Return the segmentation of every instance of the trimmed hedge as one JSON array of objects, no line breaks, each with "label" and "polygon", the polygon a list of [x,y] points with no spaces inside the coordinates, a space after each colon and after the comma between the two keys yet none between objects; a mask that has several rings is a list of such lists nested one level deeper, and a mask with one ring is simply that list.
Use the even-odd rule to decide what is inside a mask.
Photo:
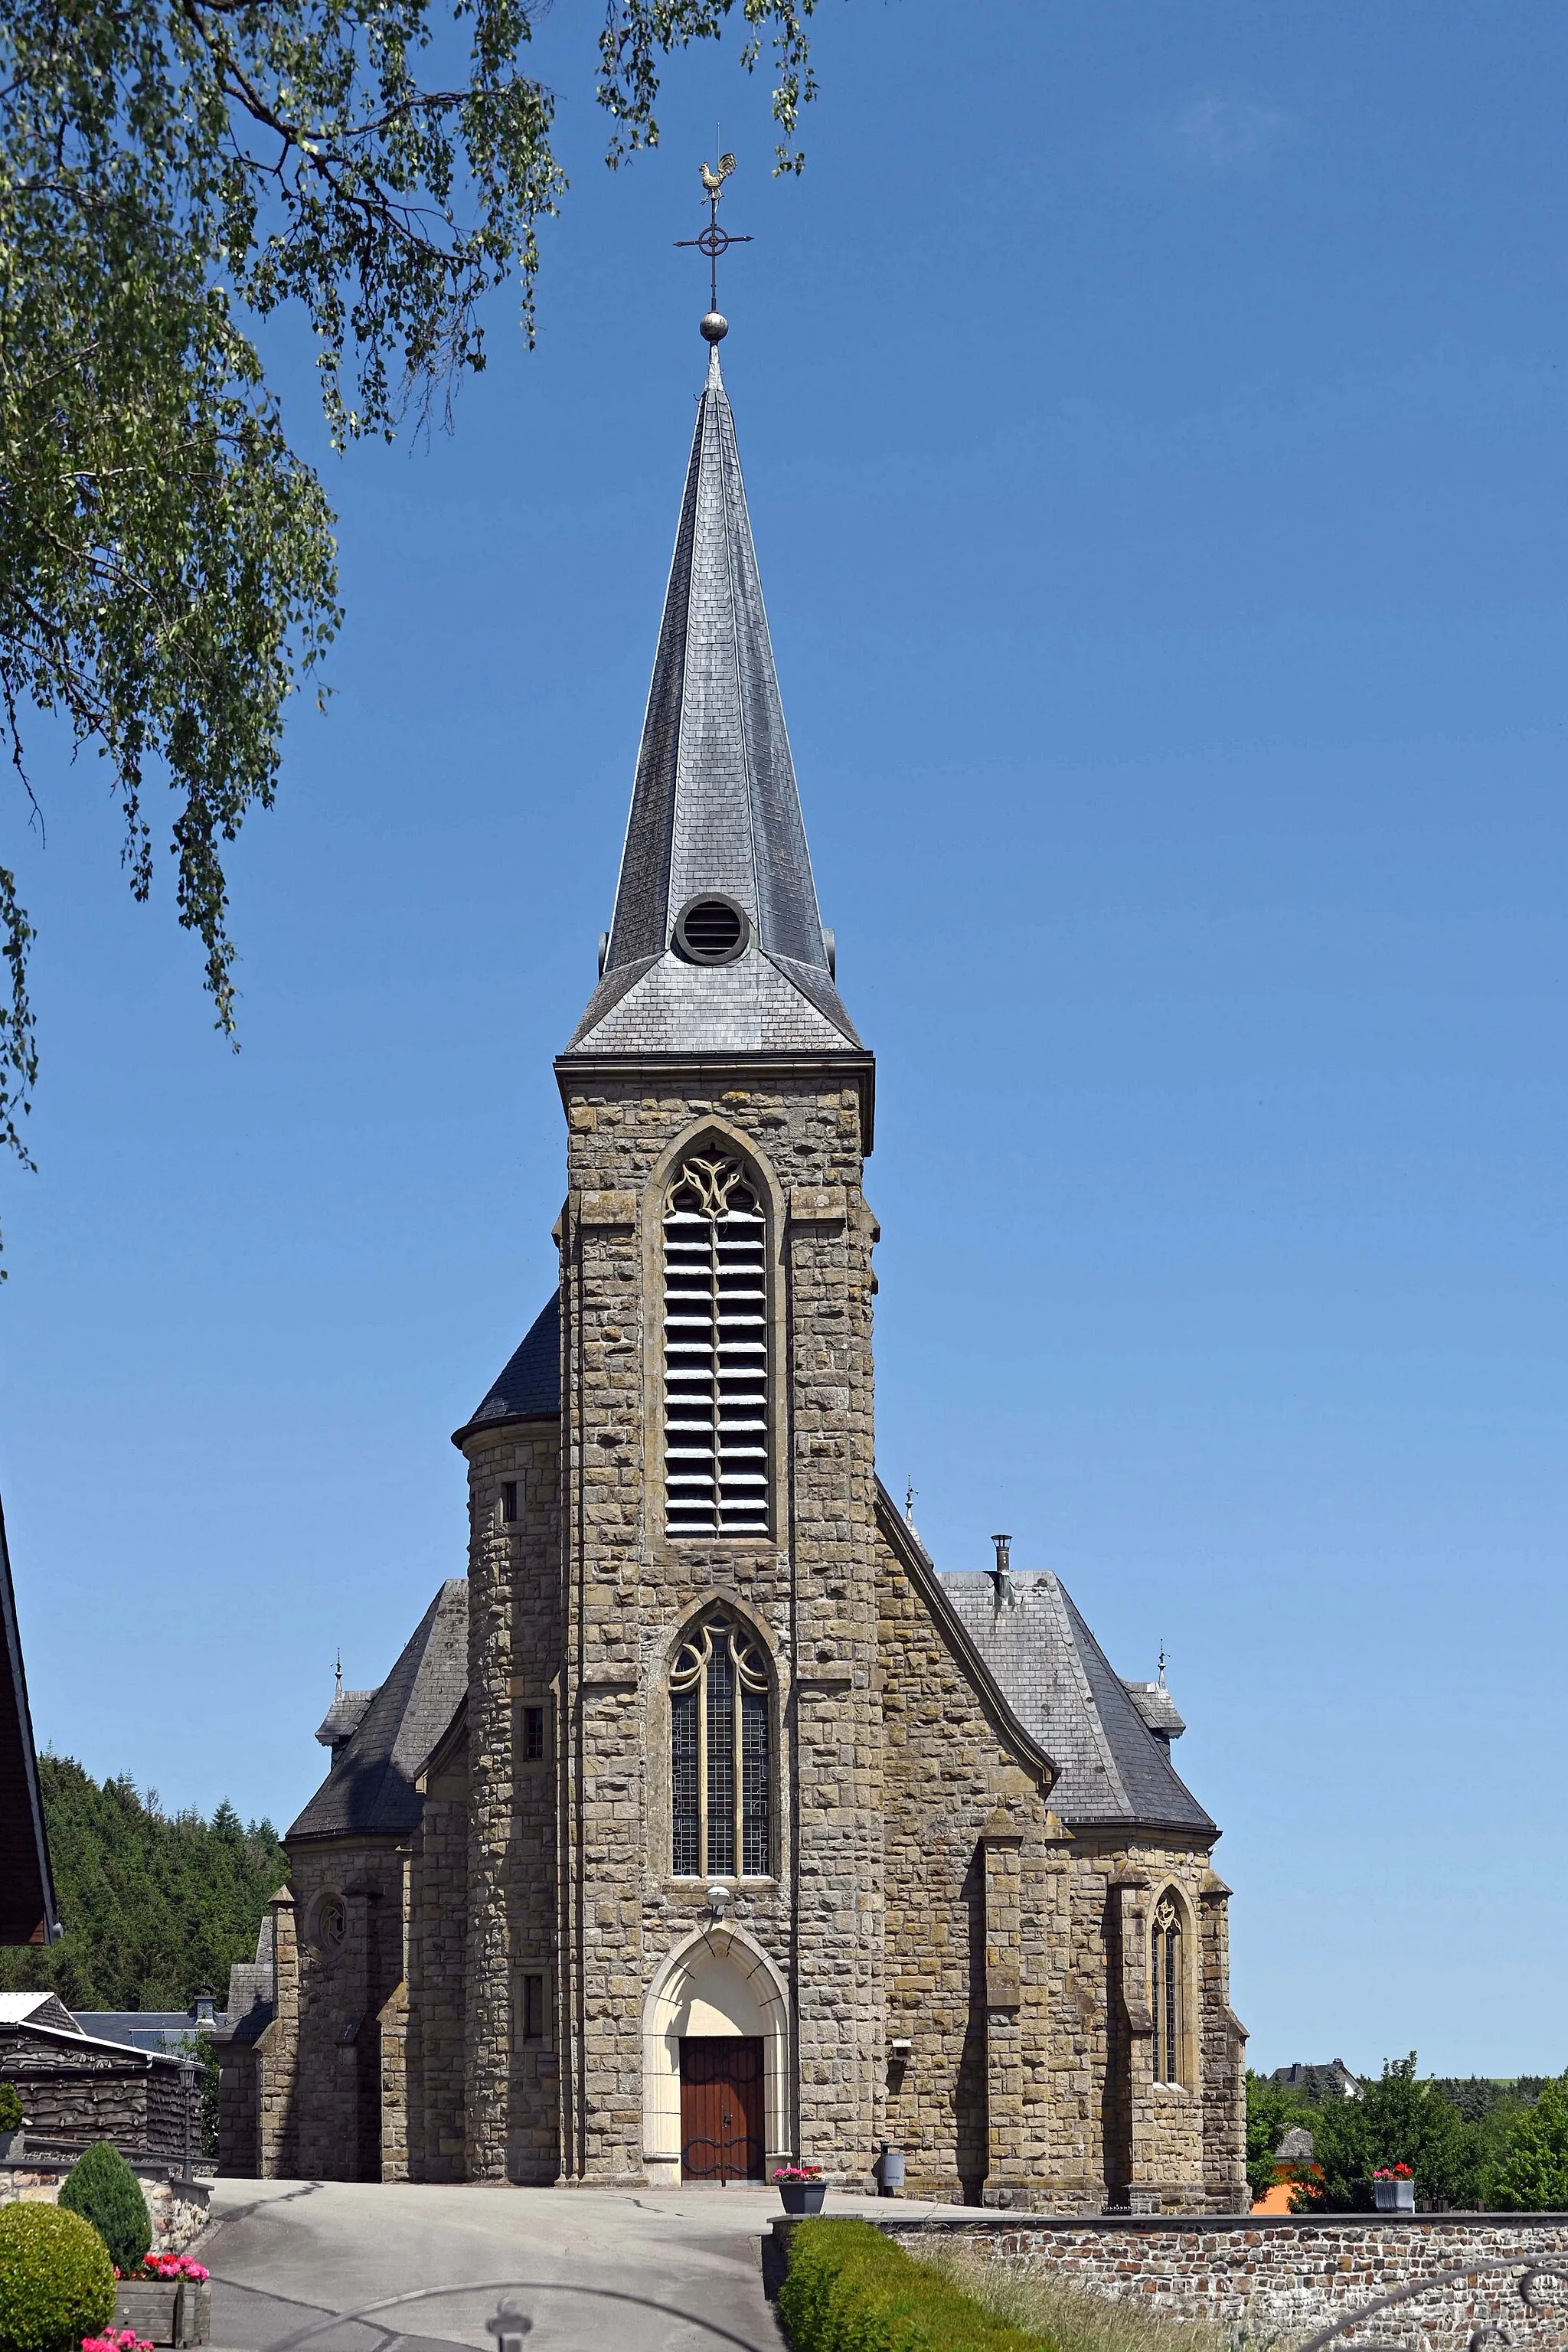
[{"label": "trimmed hedge", "polygon": [[805,2220],[791,2235],[788,2271],[778,2302],[794,2352],[1057,2352],[1049,2338],[1022,2333],[999,2321],[938,2272],[916,2263],[877,2227],[862,2220]]},{"label": "trimmed hedge", "polygon": [[152,2232],[147,2206],[135,2172],[110,2141],[102,2141],[89,2149],[76,2161],[59,2192],[59,2206],[83,2217],[97,2231],[106,2245],[114,2266],[125,2276],[135,2271],[150,2249]]},{"label": "trimmed hedge", "polygon": [[68,2352],[113,2317],[116,2283],[109,2255],[100,2234],[81,2217],[51,2204],[14,2202],[0,2209],[0,2352]]}]

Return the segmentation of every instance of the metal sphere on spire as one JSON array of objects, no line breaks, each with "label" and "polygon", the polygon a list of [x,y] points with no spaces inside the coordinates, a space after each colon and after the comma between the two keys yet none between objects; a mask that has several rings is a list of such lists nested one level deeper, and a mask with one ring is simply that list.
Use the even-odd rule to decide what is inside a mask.
[{"label": "metal sphere on spire", "polygon": [[711,310],[700,320],[700,331],[704,340],[710,344],[716,344],[727,335],[729,330],[728,321],[718,310]]}]

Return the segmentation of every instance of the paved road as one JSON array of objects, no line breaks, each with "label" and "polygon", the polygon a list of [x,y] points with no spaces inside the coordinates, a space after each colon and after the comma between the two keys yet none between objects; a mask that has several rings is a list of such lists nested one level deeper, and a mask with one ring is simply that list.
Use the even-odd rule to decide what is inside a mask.
[{"label": "paved road", "polygon": [[[488,2292],[420,2303],[376,2322],[338,2328],[313,2340],[320,2352],[385,2352],[395,2326],[406,2330],[399,2352],[449,2352],[454,2342],[495,2351],[483,2322],[496,2309],[498,2284],[534,2285],[517,2298],[534,2323],[527,2352],[715,2352],[722,2337],[688,2320],[630,2304],[550,2290],[589,2286],[647,2298],[710,2322],[756,2352],[777,2352],[784,2339],[763,2291],[758,2245],[779,2205],[772,2189],[619,2191],[232,2180],[216,2184],[213,2223],[196,2251],[213,2273],[213,2341],[231,2352],[261,2352],[314,2320],[417,2287],[482,2283]],[[858,2200],[843,2201],[839,2210],[865,2210]]]}]

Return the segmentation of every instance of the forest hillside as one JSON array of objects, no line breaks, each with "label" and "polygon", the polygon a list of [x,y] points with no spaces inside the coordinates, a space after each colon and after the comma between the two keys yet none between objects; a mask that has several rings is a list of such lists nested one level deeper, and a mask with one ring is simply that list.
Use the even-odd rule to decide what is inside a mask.
[{"label": "forest hillside", "polygon": [[266,1820],[245,1826],[226,1800],[205,1821],[197,1811],[164,1814],[155,1790],[139,1791],[128,1776],[97,1783],[76,1760],[46,1753],[37,1759],[63,1940],[51,1948],[0,1949],[0,1990],[48,1988],[74,2010],[188,2009],[200,1990],[211,1991],[223,2007],[231,1962],[251,1958],[268,1899],[286,1881],[287,1860],[273,1826]]}]

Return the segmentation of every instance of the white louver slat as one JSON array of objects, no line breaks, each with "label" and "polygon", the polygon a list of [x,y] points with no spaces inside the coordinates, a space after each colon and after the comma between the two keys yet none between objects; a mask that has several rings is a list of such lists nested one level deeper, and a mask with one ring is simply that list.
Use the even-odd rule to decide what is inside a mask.
[{"label": "white louver slat", "polygon": [[664,1224],[665,1357],[665,1459],[668,1531],[675,1535],[766,1534],[768,1526],[768,1408],[765,1223],[739,1161],[694,1160],[684,1164],[669,1192]]}]

